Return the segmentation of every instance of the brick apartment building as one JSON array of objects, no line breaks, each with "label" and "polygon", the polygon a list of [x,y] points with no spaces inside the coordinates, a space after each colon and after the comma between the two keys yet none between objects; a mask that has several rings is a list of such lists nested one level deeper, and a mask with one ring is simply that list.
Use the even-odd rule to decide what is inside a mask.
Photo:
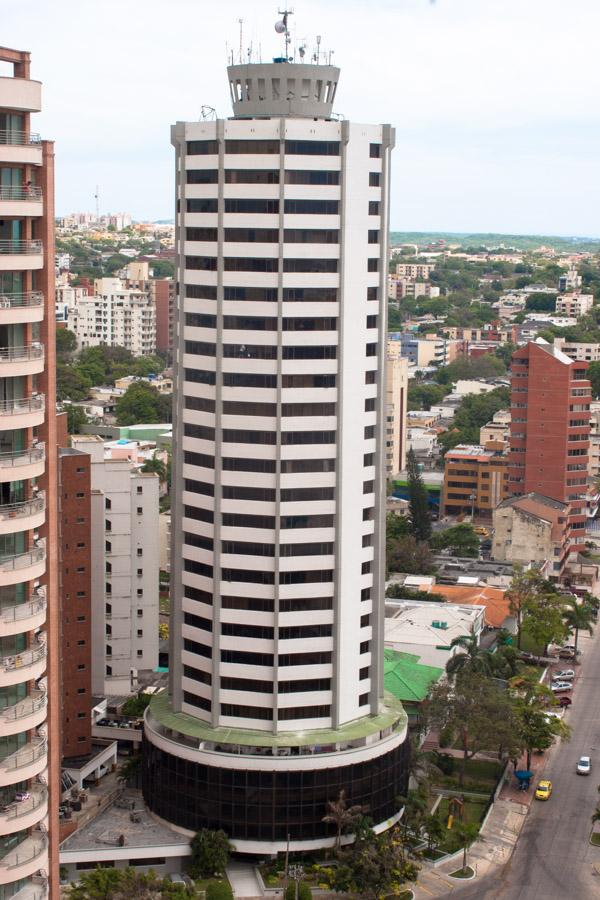
[{"label": "brick apartment building", "polygon": [[587,512],[588,463],[590,440],[590,413],[591,387],[587,375],[588,362],[570,359],[555,346],[539,339],[518,349],[513,355],[511,369],[511,411],[509,473],[509,493],[514,496],[534,492],[570,505],[571,552],[584,550]]},{"label": "brick apartment building", "polygon": [[489,442],[486,446],[470,445],[459,445],[446,453],[443,498],[443,515],[455,515],[466,514],[489,519],[494,509],[507,496],[508,480],[508,459],[503,453],[504,445],[503,441]]},{"label": "brick apartment building", "polygon": [[62,730],[62,754],[65,759],[82,756],[92,751],[91,728],[91,700],[92,696],[91,669],[91,459],[89,455],[74,449],[60,448],[59,453],[59,490],[60,588],[62,603],[61,658]]}]

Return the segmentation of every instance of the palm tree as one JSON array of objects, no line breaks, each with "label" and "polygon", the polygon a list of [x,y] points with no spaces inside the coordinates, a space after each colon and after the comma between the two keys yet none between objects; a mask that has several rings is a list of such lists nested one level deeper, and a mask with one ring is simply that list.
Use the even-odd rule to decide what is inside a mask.
[{"label": "palm tree", "polygon": [[164,462],[157,455],[157,451],[155,451],[152,457],[146,460],[141,468],[141,472],[146,473],[153,473],[157,474],[161,483],[167,481],[167,468]]},{"label": "palm tree", "polygon": [[579,634],[580,630],[585,630],[591,635],[593,631],[594,612],[591,606],[584,603],[580,603],[574,598],[568,598],[567,605],[564,614],[565,623],[569,628],[574,630],[574,635],[575,661],[577,661],[577,651]]},{"label": "palm tree", "polygon": [[348,806],[348,802],[346,798],[346,791],[342,789],[337,800],[327,802],[328,813],[323,817],[322,821],[336,826],[336,831],[335,854],[339,855],[341,848],[341,838],[343,833],[350,830],[360,817],[366,813],[366,808],[360,805]]},{"label": "palm tree", "polygon": [[467,857],[468,851],[472,845],[477,839],[479,835],[479,825],[474,823],[468,823],[458,822],[456,828],[460,840],[463,845],[463,864],[462,868],[464,873],[467,867]]},{"label": "palm tree", "polygon": [[446,669],[447,675],[455,675],[461,672],[467,671],[478,674],[487,675],[491,674],[493,667],[492,655],[489,650],[485,650],[480,647],[476,635],[472,631],[469,636],[460,636],[452,640],[450,644],[451,650],[459,646],[464,652],[454,654],[447,662]]}]

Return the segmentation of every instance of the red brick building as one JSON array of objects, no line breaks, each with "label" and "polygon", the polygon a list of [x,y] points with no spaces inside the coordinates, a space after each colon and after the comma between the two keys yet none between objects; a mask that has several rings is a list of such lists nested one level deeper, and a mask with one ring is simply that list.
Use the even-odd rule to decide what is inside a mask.
[{"label": "red brick building", "polygon": [[91,668],[91,456],[78,450],[61,448],[59,452],[59,517],[61,618],[62,756],[66,759],[83,756],[92,752],[91,725],[91,707],[92,703]]},{"label": "red brick building", "polygon": [[545,341],[538,340],[519,348],[513,355],[511,367],[511,415],[509,471],[509,493],[514,496],[534,492],[570,505],[571,551],[582,551],[585,547],[591,388],[587,375],[588,362],[574,361]]}]

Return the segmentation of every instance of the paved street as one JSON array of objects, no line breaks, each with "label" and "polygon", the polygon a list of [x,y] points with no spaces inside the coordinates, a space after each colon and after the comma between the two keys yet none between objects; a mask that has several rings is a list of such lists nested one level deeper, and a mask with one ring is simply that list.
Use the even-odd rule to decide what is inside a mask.
[{"label": "paved street", "polygon": [[[547,803],[534,801],[511,860],[504,870],[451,893],[452,897],[477,900],[581,900],[600,897],[600,877],[592,874],[593,863],[600,865],[600,848],[589,845],[590,818],[600,797],[596,788],[600,782],[600,629],[597,637],[580,637],[580,646],[584,653],[582,668],[574,694],[573,706],[567,713],[566,720],[572,729],[571,742],[557,744],[551,751],[544,775],[554,783],[554,794]],[[592,757],[593,770],[590,777],[578,776],[575,771],[577,757],[585,753]]]}]

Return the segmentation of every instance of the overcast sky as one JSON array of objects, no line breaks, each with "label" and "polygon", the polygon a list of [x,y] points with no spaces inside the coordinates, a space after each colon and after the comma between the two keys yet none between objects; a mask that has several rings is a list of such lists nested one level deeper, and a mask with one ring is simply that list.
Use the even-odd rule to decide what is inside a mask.
[{"label": "overcast sky", "polygon": [[[331,0],[303,0],[295,5],[294,27],[298,42],[305,38],[310,52],[316,33],[342,70],[336,110],[355,121],[390,122],[396,127],[392,188],[392,228],[407,230],[492,231],[600,236],[600,67],[598,60],[600,5],[596,0]],[[244,17],[244,47],[261,45],[263,61],[282,51],[272,25],[278,17],[276,4],[270,0],[208,2],[204,0],[0,0],[3,45],[32,51],[32,76],[44,82],[44,110],[33,127],[57,143],[57,214],[94,209],[95,184],[99,184],[101,212],[128,210],[139,220],[173,217],[173,153],[168,132],[171,122],[198,119],[202,104],[214,107],[222,118],[230,114],[226,73],[226,43],[238,53],[240,16]]]}]

